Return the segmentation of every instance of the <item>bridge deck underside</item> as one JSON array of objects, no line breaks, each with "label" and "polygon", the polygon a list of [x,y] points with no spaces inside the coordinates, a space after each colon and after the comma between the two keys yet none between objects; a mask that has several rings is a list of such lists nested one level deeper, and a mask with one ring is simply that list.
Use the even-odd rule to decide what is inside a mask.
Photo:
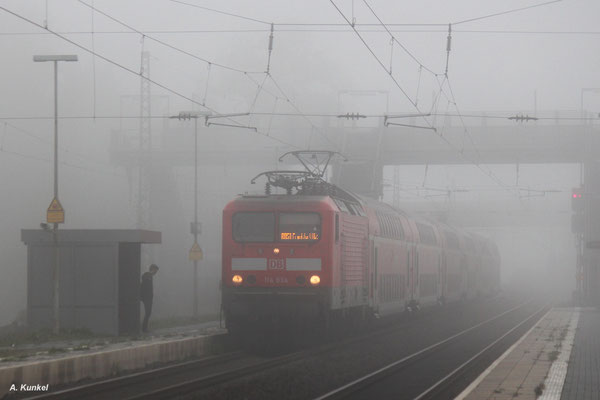
[{"label": "bridge deck underside", "polygon": [[413,131],[392,130],[388,129],[382,143],[381,161],[383,165],[424,164],[459,164],[482,163],[486,164],[543,163],[575,163],[583,161],[586,156],[590,141],[594,140],[592,128],[581,126],[545,126],[535,127],[517,125],[513,127],[481,127],[468,129],[468,133],[462,128],[447,129],[436,133],[428,130]]}]

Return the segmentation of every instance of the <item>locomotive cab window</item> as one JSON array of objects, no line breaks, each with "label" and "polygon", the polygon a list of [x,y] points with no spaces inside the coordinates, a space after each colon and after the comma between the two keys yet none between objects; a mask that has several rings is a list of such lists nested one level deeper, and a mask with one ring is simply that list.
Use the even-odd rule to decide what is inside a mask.
[{"label": "locomotive cab window", "polygon": [[318,241],[321,236],[321,219],[318,213],[302,212],[296,213],[279,213],[279,236],[277,240],[287,242],[311,242]]},{"label": "locomotive cab window", "polygon": [[233,215],[232,222],[232,227],[233,239],[238,242],[273,242],[275,239],[275,217],[274,213],[264,212],[238,212]]}]

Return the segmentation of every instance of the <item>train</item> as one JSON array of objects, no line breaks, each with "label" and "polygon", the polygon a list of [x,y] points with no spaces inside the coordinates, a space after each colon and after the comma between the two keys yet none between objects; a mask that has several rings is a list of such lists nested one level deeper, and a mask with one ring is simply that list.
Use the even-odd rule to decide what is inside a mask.
[{"label": "train", "polygon": [[[385,203],[357,195],[325,181],[319,175],[309,171],[269,171],[259,175],[267,178],[265,193],[260,195],[240,195],[224,207],[222,218],[222,308],[228,330],[234,333],[277,321],[292,322],[299,326],[330,325],[350,320],[366,320],[396,314],[415,312],[423,308],[471,299],[498,292],[500,284],[500,254],[494,242],[479,235],[395,208]],[[272,194],[272,185],[284,188],[284,194]]]}]

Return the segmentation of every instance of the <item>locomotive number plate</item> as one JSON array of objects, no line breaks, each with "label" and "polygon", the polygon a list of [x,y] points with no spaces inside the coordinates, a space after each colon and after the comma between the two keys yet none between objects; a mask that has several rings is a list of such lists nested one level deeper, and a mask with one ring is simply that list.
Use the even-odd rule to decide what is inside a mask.
[{"label": "locomotive number plate", "polygon": [[288,281],[287,277],[278,277],[280,276],[275,277],[269,276],[265,276],[264,279],[265,284],[286,284],[289,282]]},{"label": "locomotive number plate", "polygon": [[267,265],[269,270],[284,270],[285,268],[285,259],[278,258],[276,259],[268,259],[267,261]]}]

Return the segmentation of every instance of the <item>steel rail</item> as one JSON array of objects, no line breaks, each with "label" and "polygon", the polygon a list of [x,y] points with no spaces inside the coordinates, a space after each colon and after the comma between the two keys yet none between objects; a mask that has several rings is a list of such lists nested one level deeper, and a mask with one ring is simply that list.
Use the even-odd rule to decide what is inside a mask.
[{"label": "steel rail", "polygon": [[548,306],[546,305],[541,308],[516,325],[490,344],[462,364],[419,395],[413,399],[418,400],[433,399],[447,389],[459,378],[463,376],[473,368],[479,360],[483,358],[499,344],[504,339],[523,325],[540,314],[544,314],[538,320],[548,313],[547,312]]},{"label": "steel rail", "polygon": [[444,345],[472,331],[496,320],[526,305],[531,303],[531,301],[526,301],[508,310],[459,332],[441,341],[437,342],[374,371],[344,385],[338,388],[328,392],[314,399],[315,400],[328,400],[345,398],[375,383],[384,377],[405,366],[409,363],[432,352]]},{"label": "steel rail", "polygon": [[79,399],[86,398],[92,395],[97,395],[107,391],[113,391],[131,385],[138,384],[173,375],[185,370],[195,367],[205,367],[217,365],[237,359],[244,355],[242,352],[238,351],[220,355],[205,357],[200,359],[188,361],[153,369],[138,372],[113,378],[105,379],[98,381],[32,397],[27,397],[28,400],[71,399]]},{"label": "steel rail", "polygon": [[140,393],[130,397],[123,398],[122,400],[135,400],[170,399],[178,396],[182,396],[198,390],[202,390],[228,381],[237,378],[274,368],[306,357],[306,352],[302,351],[290,354],[265,361],[219,373],[215,373],[210,375],[188,380],[153,390]]},{"label": "steel rail", "polygon": [[[146,399],[169,398],[224,383],[232,379],[270,369],[315,355],[320,355],[363,341],[390,334],[406,326],[409,321],[402,323],[357,336],[338,342],[300,351],[264,361],[259,361],[251,365],[222,372],[216,373],[151,390],[125,398],[129,400],[138,399]],[[208,367],[232,361],[241,358],[242,352],[234,352],[219,356],[215,356],[184,362],[104,380],[36,396],[29,399],[73,399],[86,398],[92,395],[99,396],[105,393],[118,390],[132,385],[141,385],[148,382],[167,377],[176,379],[177,374],[182,374],[194,367]],[[494,317],[482,322],[466,330],[471,330],[524,306],[530,302],[524,302]],[[454,337],[467,331],[462,331]]]},{"label": "steel rail", "polygon": [[[188,380],[141,393],[135,395],[130,397],[125,397],[125,400],[156,399],[162,399],[185,395],[191,392],[205,389],[236,379],[297,361],[308,357],[338,350],[347,346],[367,340],[371,340],[375,337],[392,334],[395,331],[404,327],[407,323],[403,323],[392,326],[350,338],[342,341],[292,353],[261,362],[256,362],[251,365]],[[524,306],[530,302],[524,302],[502,313],[501,316]]]}]

